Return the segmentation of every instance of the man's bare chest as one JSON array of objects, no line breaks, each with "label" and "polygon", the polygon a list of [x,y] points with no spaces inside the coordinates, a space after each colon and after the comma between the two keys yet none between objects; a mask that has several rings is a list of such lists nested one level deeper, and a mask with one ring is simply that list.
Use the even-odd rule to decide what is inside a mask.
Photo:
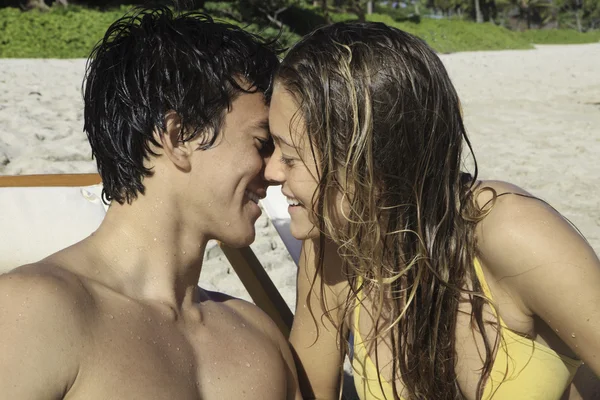
[{"label": "man's bare chest", "polygon": [[250,324],[235,316],[217,309],[205,311],[201,318],[188,320],[173,320],[172,316],[137,306],[105,305],[97,313],[95,325],[90,327],[93,331],[93,340],[83,351],[84,357],[79,374],[65,399],[175,399],[182,400],[239,398],[252,399],[281,399],[286,397],[286,382],[285,365],[276,346]]}]

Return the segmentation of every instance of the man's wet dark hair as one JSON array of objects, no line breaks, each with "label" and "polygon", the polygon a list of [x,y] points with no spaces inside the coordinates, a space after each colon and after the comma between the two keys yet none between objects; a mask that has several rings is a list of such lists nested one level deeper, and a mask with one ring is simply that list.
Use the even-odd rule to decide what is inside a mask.
[{"label": "man's wet dark hair", "polygon": [[273,74],[278,64],[276,43],[266,41],[236,26],[216,21],[206,14],[195,12],[177,14],[165,7],[137,8],[112,24],[101,41],[94,48],[88,61],[84,83],[84,130],[88,137],[103,183],[103,196],[106,201],[130,202],[144,192],[143,178],[152,174],[143,161],[153,154],[151,145],[160,146],[154,136],[154,130],[165,131],[165,113],[174,110],[182,120],[180,141],[189,141],[203,134],[201,150],[210,147],[214,142],[225,114],[240,92],[264,92],[267,102]]}]

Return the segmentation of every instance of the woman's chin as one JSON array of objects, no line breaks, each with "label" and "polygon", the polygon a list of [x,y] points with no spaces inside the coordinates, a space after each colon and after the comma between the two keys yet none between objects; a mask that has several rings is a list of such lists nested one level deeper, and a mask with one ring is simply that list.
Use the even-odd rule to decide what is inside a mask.
[{"label": "woman's chin", "polygon": [[304,223],[297,223],[292,219],[290,226],[290,232],[293,237],[299,240],[303,240],[314,239],[318,238],[320,236],[319,231],[314,225],[308,222]]}]

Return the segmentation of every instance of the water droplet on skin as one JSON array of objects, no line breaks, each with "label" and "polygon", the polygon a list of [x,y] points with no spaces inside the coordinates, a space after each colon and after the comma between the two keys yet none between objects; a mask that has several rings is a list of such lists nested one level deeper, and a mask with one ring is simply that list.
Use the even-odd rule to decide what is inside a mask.
[{"label": "water droplet on skin", "polygon": [[231,225],[230,222],[226,222],[226,226],[230,226]]},{"label": "water droplet on skin", "polygon": [[136,339],[141,340],[141,337],[139,336],[136,337],[138,338]]},{"label": "water droplet on skin", "polygon": [[572,333],[571,336],[573,338],[577,337],[576,336],[575,333]]},{"label": "water droplet on skin", "polygon": [[112,319],[114,319],[114,316],[111,314],[109,314],[109,318]]},{"label": "water droplet on skin", "polygon": [[168,347],[171,347],[171,345],[172,344],[168,343]]},{"label": "water droplet on skin", "polygon": [[250,367],[252,365],[250,363],[246,363],[246,367]]},{"label": "water droplet on skin", "polygon": [[245,323],[242,323],[241,326],[244,327],[246,326]]},{"label": "water droplet on skin", "polygon": [[181,252],[183,253],[184,256],[186,253],[186,251]]},{"label": "water droplet on skin", "polygon": [[152,240],[157,241],[157,238],[156,237]]},{"label": "water droplet on skin", "polygon": [[178,351],[181,349],[178,347],[175,349]]}]

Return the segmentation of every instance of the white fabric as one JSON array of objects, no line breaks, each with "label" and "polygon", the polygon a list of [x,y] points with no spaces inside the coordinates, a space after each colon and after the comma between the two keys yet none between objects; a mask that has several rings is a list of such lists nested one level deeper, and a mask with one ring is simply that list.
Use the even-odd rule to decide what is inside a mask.
[{"label": "white fabric", "polygon": [[292,236],[290,230],[290,218],[287,201],[281,190],[281,186],[272,186],[267,189],[267,195],[265,199],[261,200],[261,204],[285,245],[292,258],[298,266],[300,256],[302,242]]},{"label": "white fabric", "polygon": [[[101,200],[102,184],[83,187],[38,187],[0,188],[0,274],[21,265],[37,261],[61,249],[69,246],[85,238],[97,229],[104,217],[107,207]],[[301,242],[292,236],[289,229],[290,219],[287,202],[281,191],[281,187],[268,187],[266,199],[261,200],[261,204],[277,231],[294,261],[298,264],[301,248]]]},{"label": "white fabric", "polygon": [[100,197],[102,185],[94,185],[83,187],[0,187],[0,273],[6,272],[18,266],[40,260],[57,251],[84,239],[97,229],[104,217],[106,211]]}]

